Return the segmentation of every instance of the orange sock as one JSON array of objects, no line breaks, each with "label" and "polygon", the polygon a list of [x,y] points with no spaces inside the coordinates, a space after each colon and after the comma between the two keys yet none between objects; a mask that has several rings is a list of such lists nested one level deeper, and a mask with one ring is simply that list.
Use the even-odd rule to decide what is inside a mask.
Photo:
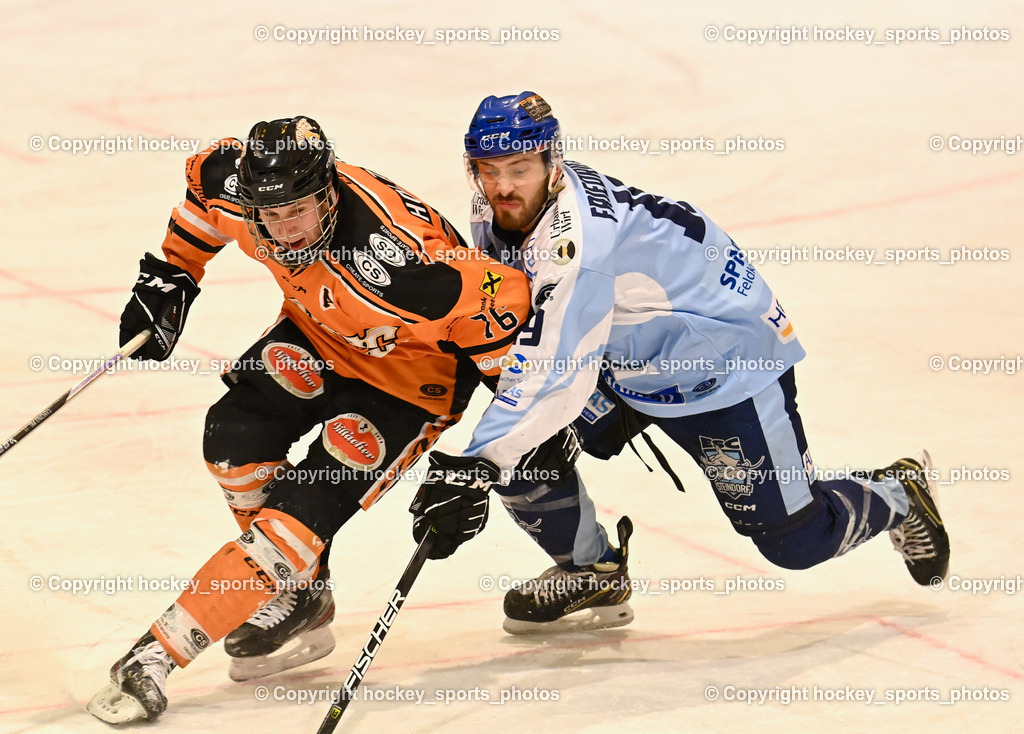
[{"label": "orange sock", "polygon": [[284,472],[293,468],[288,461],[270,461],[272,462],[250,463],[235,467],[223,462],[216,464],[206,462],[208,469],[221,486],[226,500],[242,531],[248,530],[253,519],[264,506],[273,483],[284,476]]},{"label": "orange sock", "polygon": [[295,585],[312,577],[316,572],[323,541],[294,518],[275,510],[264,510],[253,520],[252,527],[238,539],[227,544],[209,559],[193,578],[192,583],[151,627],[151,631],[179,666],[184,667],[204,649],[238,627],[260,608],[273,599],[289,584]]}]

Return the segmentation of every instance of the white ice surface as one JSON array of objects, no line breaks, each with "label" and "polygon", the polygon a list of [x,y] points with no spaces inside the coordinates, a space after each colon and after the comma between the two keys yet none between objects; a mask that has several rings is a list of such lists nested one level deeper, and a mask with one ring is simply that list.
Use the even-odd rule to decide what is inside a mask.
[{"label": "white ice surface", "polygon": [[[1024,10],[1020,3],[859,3],[844,10],[821,3],[513,3],[488,10],[483,3],[132,3],[14,2],[2,2],[0,138],[0,296],[4,350],[0,362],[0,438],[9,435],[83,375],[29,364],[32,356],[91,360],[116,347],[117,319],[144,251],[158,248],[171,206],[182,198],[184,152],[75,154],[47,149],[52,141],[95,138],[200,139],[244,135],[254,121],[305,113],[320,120],[345,160],[378,170],[437,206],[465,233],[468,196],[461,169],[461,135],[481,97],[533,89],[550,100],[568,135],[651,140],[757,138],[784,140],[783,152],[649,154],[583,151],[572,156],[633,185],[698,204],[749,251],[796,247],[895,249],[1007,249],[1009,260],[954,264],[766,263],[760,268],[778,294],[810,355],[798,368],[800,407],[818,467],[879,467],[926,445],[947,482],[952,468],[1003,471],[1007,480],[948,482],[939,489],[953,544],[952,575],[966,580],[1020,579],[1023,375],[930,369],[930,358],[1017,358],[1023,345],[1022,154],[931,151],[931,136],[1000,139],[1023,135]],[[697,591],[635,595],[636,622],[620,630],[543,640],[510,638],[501,631],[501,591],[480,586],[535,575],[547,560],[495,506],[487,531],[449,561],[428,564],[366,680],[366,690],[489,695],[491,700],[427,704],[359,700],[347,710],[338,731],[570,732],[1020,731],[1024,725],[1020,595],[916,587],[884,538],[805,573],[775,569],[731,529],[690,459],[661,439],[689,491],[679,496],[663,473],[649,474],[634,456],[582,464],[605,526],[627,512],[635,523],[631,572],[638,581],[768,579],[785,590],[721,594]],[[233,249],[212,262],[176,357],[201,360],[206,374],[163,372],[107,375],[0,461],[0,732],[106,732],[82,710],[118,656],[177,595],[173,590],[78,594],[48,588],[62,579],[186,579],[237,530],[200,457],[204,410],[223,392],[208,360],[236,357],[275,318],[280,296],[261,267]],[[334,688],[344,679],[412,550],[407,507],[413,487],[403,485],[340,533],[334,552],[338,649],[324,661],[268,681],[270,701],[256,700],[257,683],[232,684],[220,644],[169,679],[170,708],[152,732],[313,732],[328,704],[302,705],[274,697]],[[707,27],[921,29],[1008,29],[1009,41],[870,45],[856,41],[751,44],[704,39]],[[364,40],[308,45],[254,39],[255,27],[320,28],[488,29],[493,36],[511,26],[559,31],[557,42],[421,44]],[[736,690],[817,691],[870,689],[882,705],[840,701],[730,702]],[[945,703],[965,688],[1007,693],[1008,701]],[[941,699],[895,704],[885,693],[928,688]],[[512,687],[559,700],[493,705]],[[467,440],[471,415],[441,443],[453,451]]]}]

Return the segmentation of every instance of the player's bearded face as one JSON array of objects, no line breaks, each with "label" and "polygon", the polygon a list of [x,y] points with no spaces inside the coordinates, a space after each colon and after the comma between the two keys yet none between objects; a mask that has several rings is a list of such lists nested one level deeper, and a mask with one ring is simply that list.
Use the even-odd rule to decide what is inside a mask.
[{"label": "player's bearded face", "polygon": [[547,200],[548,194],[547,185],[549,170],[541,153],[529,153],[486,159],[477,161],[478,176],[486,197],[492,208],[496,223],[504,229],[527,231]]},{"label": "player's bearded face", "polygon": [[260,209],[259,217],[267,231],[278,245],[292,251],[302,250],[318,240],[324,232],[324,224],[329,213],[330,205],[324,198],[314,194],[285,205]]}]

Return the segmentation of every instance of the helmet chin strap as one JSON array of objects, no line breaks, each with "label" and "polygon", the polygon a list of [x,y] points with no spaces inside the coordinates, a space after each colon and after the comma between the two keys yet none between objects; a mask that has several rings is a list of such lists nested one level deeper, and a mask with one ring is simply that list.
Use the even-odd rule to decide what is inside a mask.
[{"label": "helmet chin strap", "polygon": [[539,209],[535,216],[523,231],[527,233],[533,230],[539,220],[547,209],[556,198],[559,192],[564,189],[565,185],[562,181],[562,176],[563,172],[560,166],[552,166],[552,169],[548,176],[547,189],[548,195],[544,203]]}]

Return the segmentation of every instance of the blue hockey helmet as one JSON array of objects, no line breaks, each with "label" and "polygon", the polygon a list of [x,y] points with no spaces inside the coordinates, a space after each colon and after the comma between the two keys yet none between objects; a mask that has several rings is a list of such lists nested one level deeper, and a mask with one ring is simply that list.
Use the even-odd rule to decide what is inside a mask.
[{"label": "blue hockey helmet", "polygon": [[550,105],[539,95],[529,90],[519,94],[502,97],[490,96],[483,100],[474,114],[465,138],[465,172],[471,189],[484,195],[476,161],[521,153],[541,152],[548,167],[547,187],[550,194],[557,192],[559,179],[562,173],[562,151],[559,121],[553,116]]},{"label": "blue hockey helmet", "polygon": [[465,138],[465,150],[468,158],[477,159],[489,158],[514,154],[557,150],[560,136],[559,122],[552,114],[550,105],[539,95],[528,90],[519,94],[502,97],[490,96],[483,100],[474,114]]}]

